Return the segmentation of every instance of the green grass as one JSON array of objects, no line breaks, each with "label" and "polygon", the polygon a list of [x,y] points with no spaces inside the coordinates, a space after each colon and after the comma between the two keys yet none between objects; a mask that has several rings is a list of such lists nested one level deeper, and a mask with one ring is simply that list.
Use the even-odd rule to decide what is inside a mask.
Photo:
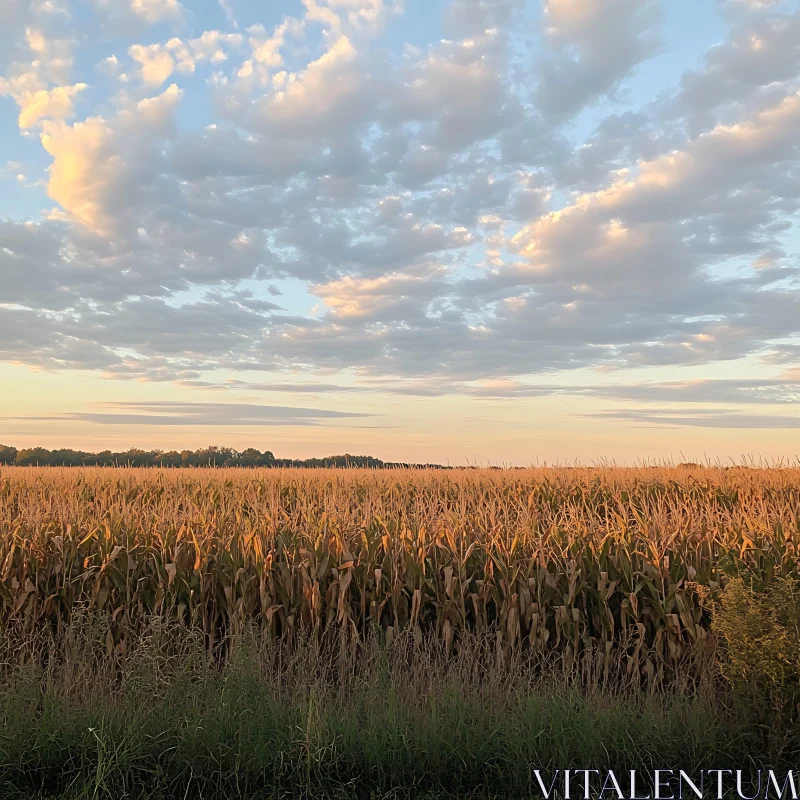
[{"label": "green grass", "polygon": [[3,640],[0,691],[0,797],[56,798],[245,798],[299,796],[328,797],[527,797],[535,794],[531,770],[598,767],[613,770],[671,768],[690,770],[763,764],[776,768],[797,755],[796,744],[742,721],[715,681],[650,694],[631,686],[608,686],[563,674],[558,668],[513,658],[499,666],[489,639],[469,642],[449,655],[440,645],[415,646],[412,638],[399,637],[388,650],[376,640],[357,649],[297,642],[293,648],[244,636],[221,665],[209,660],[202,637],[154,623],[122,657],[105,657],[103,624],[83,621],[50,640],[43,634],[37,642]]}]

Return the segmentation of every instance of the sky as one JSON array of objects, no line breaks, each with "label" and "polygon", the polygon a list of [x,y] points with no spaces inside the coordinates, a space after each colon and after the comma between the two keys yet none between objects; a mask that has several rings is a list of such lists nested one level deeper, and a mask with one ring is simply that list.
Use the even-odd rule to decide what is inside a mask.
[{"label": "sky", "polygon": [[53,0],[0,0],[0,442],[20,447],[184,449],[219,444],[301,458],[347,452],[395,460],[466,464],[593,463],[597,461],[797,459],[800,446],[800,0]]}]

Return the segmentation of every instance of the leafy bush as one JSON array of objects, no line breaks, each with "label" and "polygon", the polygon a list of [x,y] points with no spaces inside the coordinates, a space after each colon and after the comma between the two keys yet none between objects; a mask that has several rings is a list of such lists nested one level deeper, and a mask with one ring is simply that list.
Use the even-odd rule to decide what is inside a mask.
[{"label": "leafy bush", "polygon": [[720,663],[723,674],[746,699],[754,710],[761,709],[770,718],[776,713],[797,718],[800,699],[800,583],[793,579],[781,578],[759,591],[749,586],[740,578],[736,578],[725,588],[715,609],[713,624],[715,630],[724,640],[726,655]]}]

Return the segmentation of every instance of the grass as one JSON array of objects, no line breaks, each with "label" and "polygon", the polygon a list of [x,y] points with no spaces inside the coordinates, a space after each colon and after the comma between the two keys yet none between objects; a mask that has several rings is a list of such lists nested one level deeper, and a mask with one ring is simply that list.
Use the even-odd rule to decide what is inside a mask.
[{"label": "grass", "polygon": [[654,692],[589,685],[580,677],[517,657],[499,667],[491,640],[473,640],[448,653],[439,642],[416,646],[412,635],[398,637],[389,648],[377,640],[366,643],[355,660],[335,648],[304,641],[291,648],[252,634],[232,645],[223,664],[209,660],[202,636],[156,622],[123,658],[105,655],[102,620],[83,620],[59,641],[5,642],[0,714],[0,795],[50,798],[195,797],[335,797],[420,796],[529,797],[536,791],[532,771],[595,766],[614,770],[667,768],[698,769],[785,763],[798,752],[767,738],[758,728],[744,723],[713,684]]}]

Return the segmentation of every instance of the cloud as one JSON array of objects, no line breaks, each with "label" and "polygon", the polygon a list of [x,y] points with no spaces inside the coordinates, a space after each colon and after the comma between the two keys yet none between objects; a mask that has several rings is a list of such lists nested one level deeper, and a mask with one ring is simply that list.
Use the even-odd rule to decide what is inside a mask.
[{"label": "cloud", "polygon": [[154,87],[160,86],[172,75],[174,70],[186,75],[193,73],[197,63],[206,61],[217,66],[228,59],[227,50],[239,48],[244,38],[239,34],[228,34],[215,30],[204,31],[202,35],[185,43],[178,37],[172,37],[164,44],[154,44],[146,46],[138,44],[129,47],[128,52],[132,59],[140,65],[139,73],[144,83]]},{"label": "cloud", "polygon": [[[500,398],[558,396],[590,397],[608,400],[633,401],[645,404],[714,404],[727,403],[737,405],[792,405],[800,402],[800,378],[791,375],[771,378],[685,380],[681,381],[627,383],[590,385],[548,384],[525,382],[513,379],[484,380],[464,387],[459,387],[459,391],[483,398]],[[442,392],[449,392],[453,388],[443,384],[438,389]]]},{"label": "cloud", "polygon": [[197,403],[170,401],[154,401],[150,402],[122,402],[101,404],[105,410],[21,417],[13,419],[33,421],[63,421],[82,422],[103,425],[216,426],[292,426],[317,427],[340,420],[362,419],[372,415],[299,407],[272,406],[241,403]]},{"label": "cloud", "polygon": [[86,84],[80,83],[69,86],[57,87],[50,90],[41,89],[31,94],[21,98],[21,108],[18,119],[19,127],[23,129],[27,129],[32,127],[43,118],[62,120],[72,115],[73,109],[73,99],[78,93],[86,88]]},{"label": "cloud", "polygon": [[769,9],[779,5],[784,0],[721,0],[724,8],[729,9],[733,9],[743,11],[755,12]]},{"label": "cloud", "polygon": [[169,136],[172,130],[172,115],[182,93],[173,83],[159,96],[142,100],[131,110],[121,112],[111,123],[100,117],[94,117],[71,126],[64,123],[45,122],[41,138],[42,144],[53,159],[47,186],[48,195],[59,203],[70,217],[98,235],[109,235],[120,229],[122,222],[119,211],[122,204],[128,207],[147,192],[149,187],[143,183],[143,171],[158,158],[157,139]]},{"label": "cloud", "polygon": [[540,77],[537,89],[537,100],[543,111],[551,118],[562,119],[573,115],[586,105],[614,93],[622,81],[636,65],[656,55],[660,49],[660,5],[654,0],[544,0],[545,42],[550,51],[540,66]]},{"label": "cloud", "polygon": [[706,123],[715,109],[726,104],[750,102],[762,92],[774,92],[778,84],[795,81],[800,73],[800,11],[790,14],[750,16],[737,23],[727,40],[711,48],[704,57],[700,67],[686,72],[681,76],[679,88],[666,110],[668,115],[689,115],[695,128]]},{"label": "cloud", "polygon": [[336,384],[307,382],[293,383],[268,383],[252,382],[230,379],[223,384],[210,384],[205,388],[252,392],[272,392],[296,394],[311,394],[360,393],[369,392],[370,388],[366,386],[345,386]]},{"label": "cloud", "polygon": [[44,118],[63,120],[72,115],[74,108],[74,100],[78,93],[87,88],[85,83],[69,84],[73,60],[72,53],[75,42],[71,37],[46,35],[41,29],[22,25],[17,45],[20,50],[19,59],[10,63],[6,76],[0,76],[0,95],[10,96],[19,107],[18,125],[23,130],[32,128]]},{"label": "cloud", "polygon": [[430,279],[430,275],[411,275],[404,273],[394,273],[371,279],[358,279],[349,277],[314,287],[312,291],[321,298],[336,319],[370,318],[385,321],[389,319],[406,319],[410,316],[425,318],[425,304],[442,295],[442,285]]},{"label": "cloud", "polygon": [[77,301],[76,295],[68,288],[69,274],[62,261],[61,250],[61,231],[58,226],[50,223],[21,223],[8,220],[0,220],[0,276],[3,288],[0,303],[11,304],[36,308],[64,309]]},{"label": "cloud", "polygon": [[[146,47],[142,45],[134,45],[129,48],[129,53],[134,60],[140,64],[140,72],[143,82],[158,87],[171,76],[175,63],[167,49],[157,45],[151,45]],[[191,69],[195,67],[192,62]]]},{"label": "cloud", "polygon": [[450,3],[445,12],[445,22],[457,35],[466,36],[481,34],[490,29],[499,29],[508,25],[515,13],[523,7],[523,0],[456,0]]},{"label": "cloud", "polygon": [[496,28],[460,41],[445,41],[409,67],[403,75],[402,88],[387,110],[391,119],[415,120],[432,126],[419,144],[448,154],[472,143],[497,134],[504,124],[509,124],[520,112],[514,99],[507,90],[504,78],[505,62],[508,44],[505,36]]},{"label": "cloud", "polygon": [[725,410],[707,409],[703,415],[694,410],[661,413],[653,411],[621,410],[598,412],[584,415],[593,419],[610,419],[648,426],[753,429],[800,429],[800,416],[742,414]]},{"label": "cloud", "polygon": [[168,19],[173,19],[180,18],[183,13],[183,8],[177,0],[130,0],[130,7],[133,12],[149,23],[153,23]]},{"label": "cloud", "polygon": [[390,18],[401,14],[404,6],[402,0],[302,0],[306,10],[306,20],[322,25],[330,36],[337,37],[348,29],[352,31],[374,33],[380,31]]},{"label": "cloud", "polygon": [[[294,18],[286,18],[283,22],[276,26],[271,35],[268,36],[263,25],[256,24],[248,28],[249,40],[253,60],[271,69],[277,68],[283,65],[284,59],[281,50],[285,43],[288,36],[300,36],[304,28],[304,23]],[[252,60],[248,62],[249,68],[240,70],[238,74],[242,79],[252,74]],[[268,73],[263,73],[263,82],[267,79]]]},{"label": "cloud", "polygon": [[730,379],[682,381],[655,383],[644,383],[627,386],[609,386],[586,390],[599,397],[623,399],[651,403],[727,403],[749,405],[777,404],[792,405],[800,402],[800,380],[796,379],[779,377],[772,379]]},{"label": "cloud", "polygon": [[227,0],[218,0],[219,4],[229,23],[236,29],[238,29],[239,25],[231,3]]},{"label": "cloud", "polygon": [[343,35],[334,41],[323,55],[308,64],[304,70],[296,73],[279,73],[273,77],[271,92],[260,100],[255,109],[256,121],[262,123],[271,132],[302,136],[324,130],[325,125],[343,124],[344,116],[340,104],[345,103],[359,104],[363,102],[359,92],[362,82],[355,65],[357,52],[349,38]]}]

